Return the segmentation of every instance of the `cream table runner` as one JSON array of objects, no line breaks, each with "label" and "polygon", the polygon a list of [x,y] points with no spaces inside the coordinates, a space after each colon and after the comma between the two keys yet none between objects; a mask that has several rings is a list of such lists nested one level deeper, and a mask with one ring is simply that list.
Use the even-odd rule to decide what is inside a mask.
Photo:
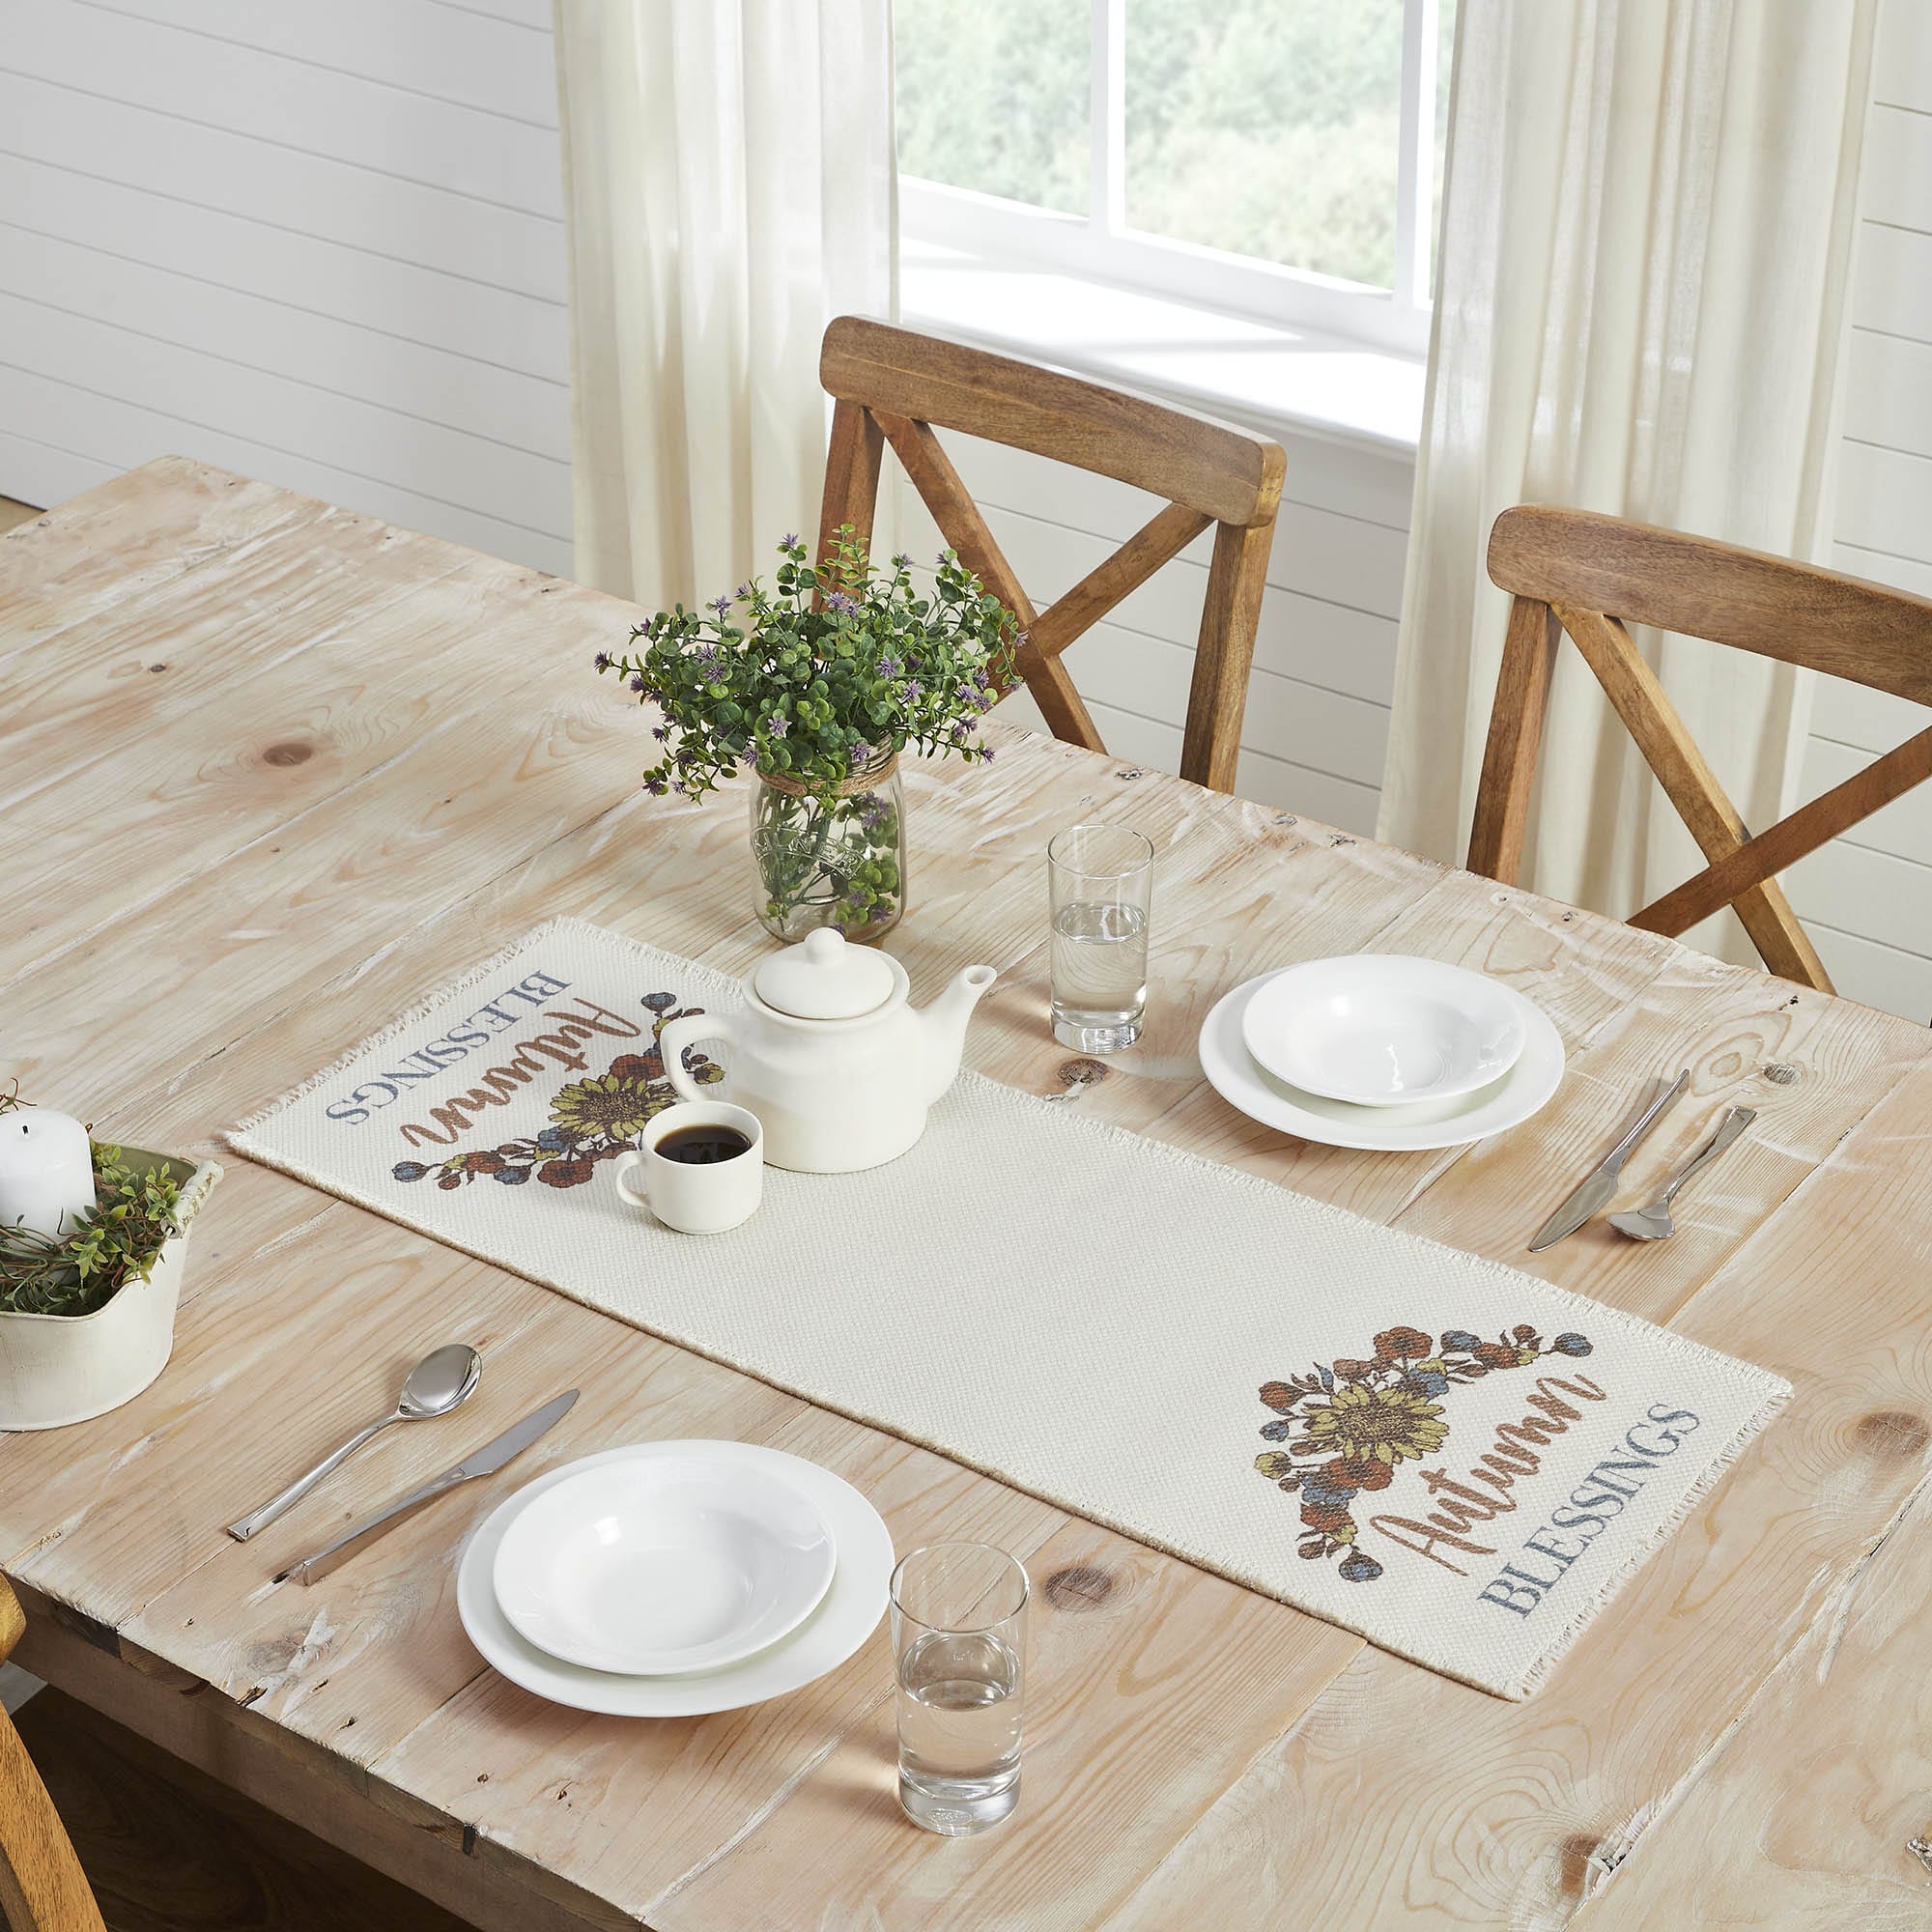
[{"label": "cream table runner", "polygon": [[[238,1151],[791,1391],[901,1435],[1500,1695],[1520,1698],[1790,1392],[1779,1378],[1515,1270],[1372,1222],[968,1073],[935,1109],[919,1147],[887,1167],[837,1178],[770,1171],[760,1214],[724,1236],[679,1236],[620,1201],[606,1165],[672,1096],[654,1042],[675,1013],[736,1004],[735,982],[697,963],[563,919],[531,933],[235,1132]],[[697,1054],[693,1065],[729,1095],[725,1069]]]}]

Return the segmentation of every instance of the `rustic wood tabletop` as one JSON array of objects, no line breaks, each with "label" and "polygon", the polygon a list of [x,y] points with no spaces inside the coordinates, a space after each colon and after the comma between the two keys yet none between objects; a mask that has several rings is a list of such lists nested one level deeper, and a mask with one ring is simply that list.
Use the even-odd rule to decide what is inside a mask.
[{"label": "rustic wood tabletop", "polygon": [[[923,999],[970,959],[1002,970],[969,1037],[969,1064],[1033,1092],[1062,1092],[1070,1058],[1045,1031],[1044,842],[1076,817],[1129,819],[1159,846],[1149,1034],[1076,1099],[1080,1109],[1635,1311],[1791,1378],[1796,1397],[1526,1703],[1501,1702],[880,1433],[833,1415],[239,1157],[195,1231],[173,1362],[144,1396],[91,1424],[0,1441],[0,1562],[28,1608],[27,1665],[487,1928],[1090,1927],[1477,1925],[1885,1927],[1932,1923],[1932,1877],[1906,1847],[1932,1825],[1932,1508],[1919,1495],[1932,1465],[1932,1037],[1925,1029],[1313,823],[996,725],[997,764],[910,770],[911,912],[890,942]],[[209,1154],[220,1132],[540,920],[566,911],[737,972],[760,955],[740,796],[692,806],[636,795],[651,722],[589,672],[635,613],[599,593],[206,468],[164,459],[0,538],[0,1069],[113,1140]],[[629,1722],[547,1706],[484,1667],[456,1620],[453,1555],[471,1523],[543,1465],[639,1436],[712,1434],[775,1443],[836,1468],[874,1498],[901,1549],[936,1535],[985,1537],[1023,1556],[1038,1590],[1024,1799],[1007,1827],[959,1842],[914,1831],[894,1799],[892,1674],[884,1631],[834,1674],[779,1703],[697,1720]],[[1559,1094],[1531,1123],[1462,1151],[1361,1154],[1296,1143],[1238,1117],[1204,1084],[1193,1044],[1202,1016],[1237,980],[1291,959],[1367,949],[1419,952],[1495,973],[1544,1006],[1571,1055]],[[438,1428],[392,1430],[329,1488],[246,1546],[221,1527],[382,1406],[423,1348],[460,1333],[490,1357],[466,1442],[575,1382],[583,1398],[537,1452],[436,1504],[312,1590],[270,1580],[292,1557],[452,1458]],[[1761,1118],[1663,1243],[1622,1243],[1599,1223],[1537,1258],[1523,1246],[1651,1073],[1688,1064],[1693,1088],[1631,1168],[1633,1189],[1685,1155],[1737,1101]]]}]

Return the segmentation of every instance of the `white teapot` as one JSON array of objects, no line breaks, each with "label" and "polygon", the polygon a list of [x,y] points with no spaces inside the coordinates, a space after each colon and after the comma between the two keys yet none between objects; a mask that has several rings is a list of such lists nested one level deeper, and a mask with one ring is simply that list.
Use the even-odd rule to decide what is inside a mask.
[{"label": "white teapot", "polygon": [[928,1107],[946,1094],[959,1069],[964,1033],[973,1008],[997,977],[989,965],[967,966],[925,1009],[910,1008],[908,977],[898,961],[880,952],[851,946],[836,929],[822,928],[761,962],[745,981],[746,1009],[737,1013],[680,1015],[664,1027],[659,1041],[666,1071],[681,1097],[708,1098],[683,1065],[684,1049],[701,1040],[730,1043],[730,1097],[756,1115],[763,1127],[766,1161],[788,1169],[823,1173],[855,1171],[888,1162],[910,1149],[923,1133]]}]

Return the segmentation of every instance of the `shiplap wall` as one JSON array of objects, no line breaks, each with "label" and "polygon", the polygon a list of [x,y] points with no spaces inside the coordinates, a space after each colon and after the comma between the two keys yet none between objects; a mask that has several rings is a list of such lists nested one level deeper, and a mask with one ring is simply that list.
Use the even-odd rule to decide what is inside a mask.
[{"label": "shiplap wall", "polygon": [[49,504],[165,451],[185,453],[565,575],[570,566],[568,353],[559,153],[547,0],[0,0],[0,494]]},{"label": "shiplap wall", "polygon": [[[0,495],[51,503],[166,450],[191,454],[564,574],[571,558],[565,277],[549,0],[0,0]],[[1258,646],[1239,781],[1245,793],[1365,833],[1373,827],[1386,735],[1412,467],[1384,453],[1295,436]],[[1886,12],[1868,152],[1837,532],[1840,567],[1932,593],[1932,7],[1892,0]],[[1904,801],[1793,872],[1792,894],[1845,992],[1920,1018],[1932,1012],[1932,791]],[[1176,765],[1205,570],[1205,542],[1074,648],[1068,660],[1115,751],[1167,768]],[[958,463],[1037,601],[1052,598],[1151,514],[1151,499],[989,446],[959,444]],[[1815,790],[1915,729],[1916,709],[1834,686],[1821,694],[1805,777]],[[901,491],[901,527],[916,550],[932,537]]]},{"label": "shiplap wall", "polygon": [[[1883,0],[1865,150],[1835,521],[1834,564],[1848,572],[1932,596],[1932,8],[1922,0]],[[1787,887],[1841,992],[1921,1021],[1932,1016],[1932,786],[1906,797],[1792,869]],[[1928,723],[1925,709],[1834,680],[1821,680],[1804,776],[1806,796],[1836,783]]]}]

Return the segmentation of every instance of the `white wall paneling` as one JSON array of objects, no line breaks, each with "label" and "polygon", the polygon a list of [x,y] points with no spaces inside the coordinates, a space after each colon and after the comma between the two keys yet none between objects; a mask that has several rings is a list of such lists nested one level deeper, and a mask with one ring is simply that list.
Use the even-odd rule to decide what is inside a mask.
[{"label": "white wall paneling", "polygon": [[549,0],[469,11],[467,20],[450,21],[451,7],[437,5],[397,6],[393,0],[322,0],[322,4],[263,5],[260,0],[100,0],[111,11],[246,47],[280,54],[313,68],[380,82],[437,100],[484,110],[539,128],[556,128],[557,111]]},{"label": "white wall paneling", "polygon": [[[274,52],[200,30],[201,9],[175,9],[181,24],[150,20],[100,0],[42,0],[42,4],[10,8],[5,45],[8,71],[199,128],[221,141],[251,140],[285,154],[342,163],[395,183],[416,206],[416,189],[442,190],[469,205],[445,212],[481,224],[486,209],[561,219],[561,182],[553,128],[447,99],[436,85],[440,67],[429,66],[415,86],[406,88],[343,71],[289,48]],[[283,37],[298,23],[306,42],[329,10],[313,4],[284,8]],[[245,33],[249,16],[231,16],[231,25]],[[462,24],[444,18],[435,22],[445,34]],[[380,15],[370,21],[372,32],[386,32]]]},{"label": "white wall paneling", "polygon": [[267,8],[238,0],[7,0],[0,43],[0,494],[47,502],[166,450],[201,457],[552,571],[570,569],[568,349],[558,142],[548,7],[439,0],[305,0]]},{"label": "white wall paneling", "polygon": [[[69,169],[151,187],[173,198],[323,236],[390,259],[424,264],[471,280],[556,298],[563,269],[561,223],[553,217],[471,197],[458,188],[425,183],[61,85],[11,71],[0,71],[0,129],[15,151]],[[408,119],[416,101],[362,84],[397,119]],[[79,9],[83,0],[40,0],[50,10]],[[0,60],[13,58],[12,43],[0,43]]]},{"label": "white wall paneling", "polygon": [[[1932,11],[1916,0],[1888,0],[1882,8],[1862,176],[1833,559],[1835,568],[1932,596]],[[1932,1018],[1932,787],[1903,799],[1792,869],[1786,887],[1841,992],[1919,1020]],[[1833,680],[1821,680],[1802,781],[1811,796],[1932,722],[1925,709]]]},{"label": "white wall paneling", "polygon": [[[0,341],[25,340],[37,317],[55,316],[49,327],[64,330],[71,319],[84,338],[107,317],[148,341],[165,357],[203,356],[218,366],[206,374],[218,392],[221,371],[229,367],[275,378],[294,362],[310,386],[359,407],[368,405],[531,458],[539,468],[516,489],[534,492],[548,527],[567,534],[569,423],[557,407],[557,383],[412,340],[6,224],[0,198],[0,240],[15,283],[34,288],[32,318],[23,309],[20,335],[0,324]],[[380,459],[381,428],[368,428],[352,415],[340,432],[365,460]],[[68,353],[85,365],[99,366],[103,337],[73,341]]]},{"label": "white wall paneling", "polygon": [[[26,234],[51,236],[110,261],[145,264],[181,276],[199,289],[261,298],[280,308],[367,329],[379,355],[386,341],[403,341],[448,353],[463,377],[478,362],[518,374],[553,389],[568,382],[568,338],[562,299],[526,295],[294,229],[199,205],[142,186],[100,179],[5,152],[6,130],[0,128],[0,216],[14,233],[0,238],[0,274],[8,273]],[[264,342],[275,345],[275,329],[264,326]],[[300,327],[284,315],[279,327]]]}]

